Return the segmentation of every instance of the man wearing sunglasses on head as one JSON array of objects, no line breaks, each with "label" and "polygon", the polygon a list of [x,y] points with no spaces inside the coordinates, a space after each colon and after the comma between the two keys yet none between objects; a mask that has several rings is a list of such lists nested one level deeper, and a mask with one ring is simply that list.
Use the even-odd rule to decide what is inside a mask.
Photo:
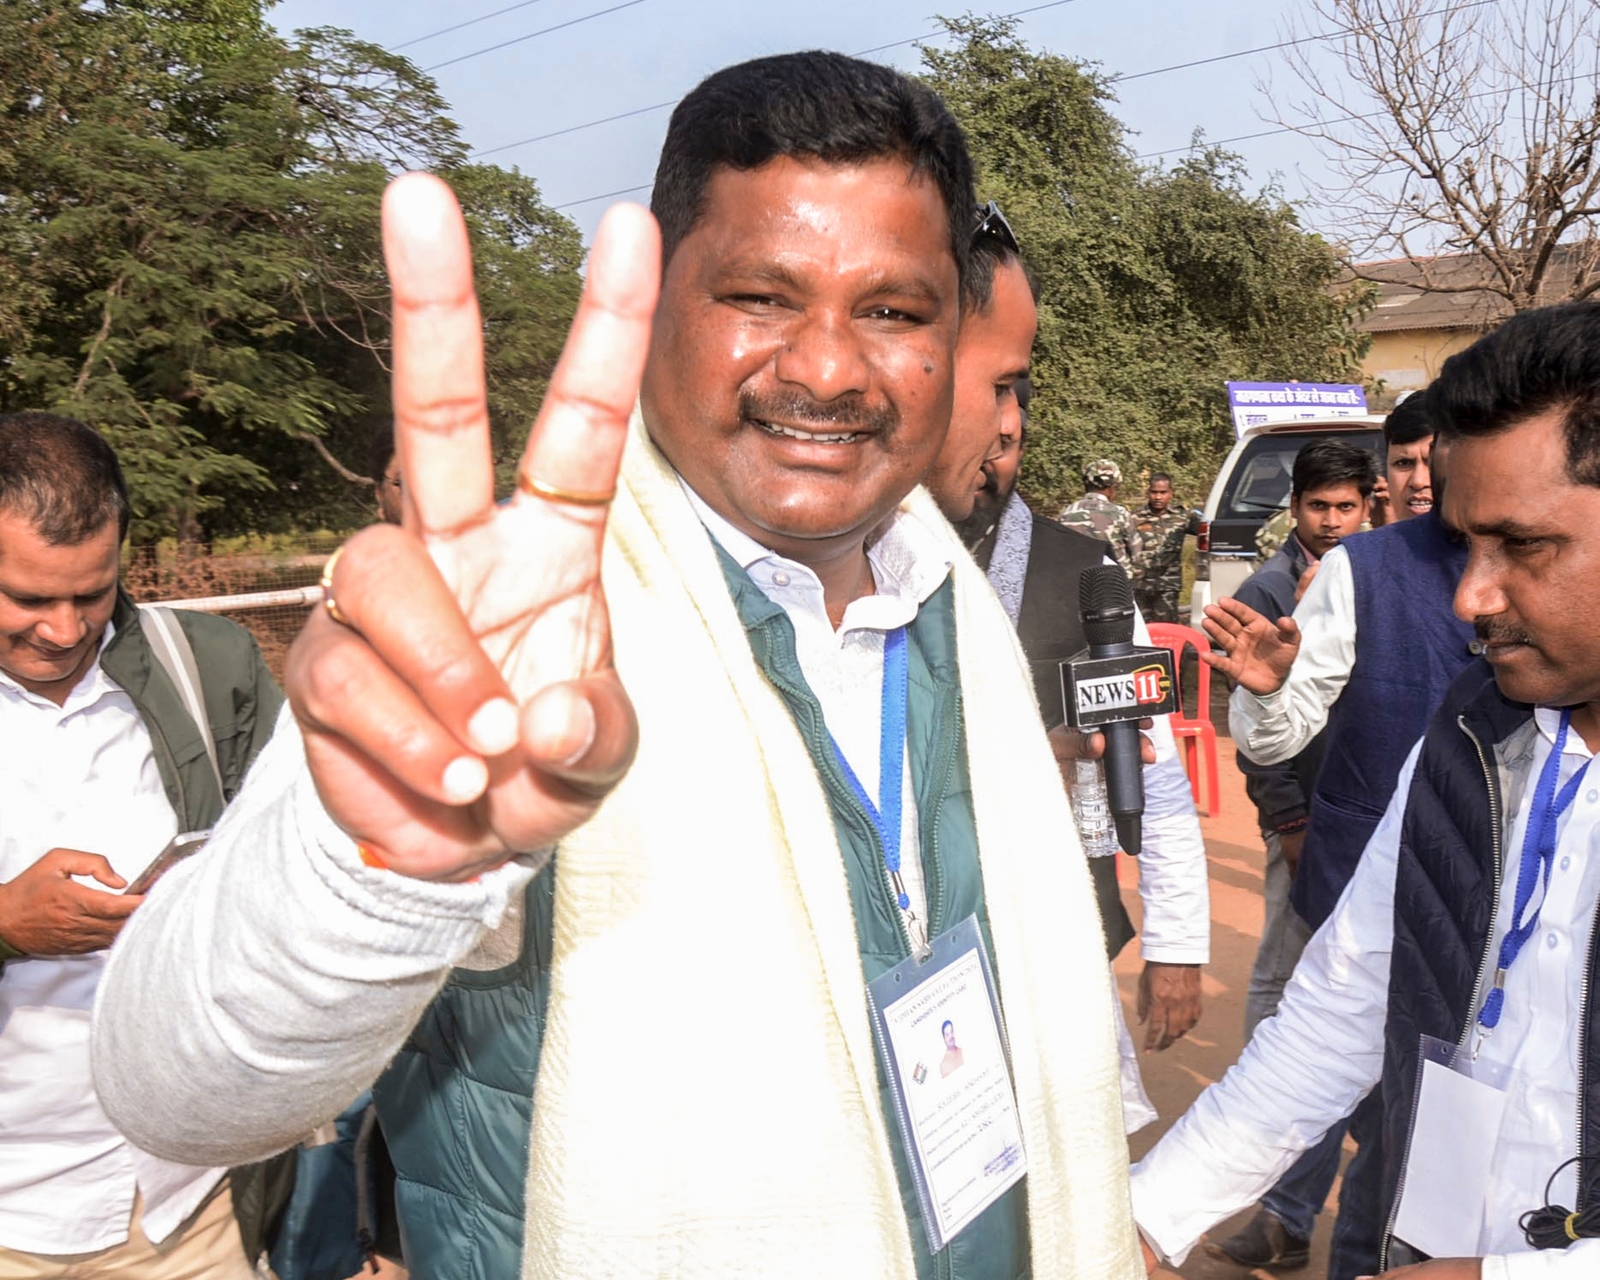
[{"label": "man wearing sunglasses on head", "polygon": [[[1104,750],[1101,735],[1081,735],[1064,724],[1059,664],[1086,647],[1077,595],[1082,571],[1107,562],[1106,543],[1031,512],[1016,490],[1032,387],[1027,375],[1037,324],[1037,290],[1010,224],[993,201],[979,209],[973,247],[973,270],[987,299],[963,314],[957,345],[955,398],[951,428],[925,484],[988,576],[1019,635],[1033,675],[1037,702],[1068,787],[1078,758],[1092,758]],[[1140,889],[1145,909],[1139,1008],[1146,1051],[1164,1050],[1194,1027],[1201,1010],[1200,968],[1209,958],[1209,898],[1204,847],[1188,782],[1164,718],[1153,727],[1147,748],[1146,801]],[[1114,856],[1089,860],[1111,960],[1134,938],[1134,928],[1122,903]],[[1124,1104],[1130,1133],[1157,1118],[1142,1087],[1131,1040],[1123,1027]],[[1148,644],[1140,618],[1136,638]]]}]

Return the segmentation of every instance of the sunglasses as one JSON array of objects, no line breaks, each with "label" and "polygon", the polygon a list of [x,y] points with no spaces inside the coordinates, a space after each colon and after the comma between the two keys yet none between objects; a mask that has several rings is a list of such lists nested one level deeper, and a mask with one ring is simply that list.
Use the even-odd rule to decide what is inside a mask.
[{"label": "sunglasses", "polygon": [[1020,246],[1013,229],[996,203],[992,199],[976,210],[978,221],[973,233],[973,240],[975,244],[985,237],[991,237],[1010,253],[1020,254]]}]

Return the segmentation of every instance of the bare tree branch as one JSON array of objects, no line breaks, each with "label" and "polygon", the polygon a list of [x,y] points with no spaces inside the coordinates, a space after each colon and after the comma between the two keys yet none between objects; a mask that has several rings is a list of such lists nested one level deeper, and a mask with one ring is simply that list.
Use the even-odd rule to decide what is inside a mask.
[{"label": "bare tree branch", "polygon": [[[1486,308],[1513,311],[1600,292],[1600,240],[1594,221],[1600,210],[1600,2],[1590,0],[1310,0],[1317,23],[1334,39],[1287,45],[1284,55],[1295,81],[1290,95],[1262,85],[1278,123],[1319,145],[1340,177],[1320,193],[1354,259],[1398,259],[1409,268],[1405,283],[1423,292],[1485,295]],[[1383,271],[1371,262],[1354,271],[1358,277],[1396,283],[1393,261]],[[1332,44],[1333,68],[1318,56]]]},{"label": "bare tree branch", "polygon": [[369,488],[375,487],[375,482],[369,477],[352,471],[334,456],[320,437],[308,432],[298,432],[297,437],[302,440],[308,442],[325,462],[346,481]]}]

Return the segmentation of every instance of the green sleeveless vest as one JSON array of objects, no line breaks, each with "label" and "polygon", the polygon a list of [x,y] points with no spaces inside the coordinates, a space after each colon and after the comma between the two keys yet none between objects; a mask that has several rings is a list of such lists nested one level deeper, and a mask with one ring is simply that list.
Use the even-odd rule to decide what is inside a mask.
[{"label": "green sleeveless vest", "polygon": [[[555,860],[528,886],[522,952],[512,964],[491,972],[456,971],[373,1091],[397,1173],[397,1200],[406,1260],[414,1280],[515,1280],[520,1274],[532,1098],[548,1000]],[[958,677],[952,586],[948,581],[925,603],[909,630],[908,743],[933,932],[939,933],[975,913],[993,954],[981,880]],[[791,711],[824,783],[846,868],[865,977],[870,981],[910,954],[884,869],[881,841],[835,759],[820,706],[800,671],[791,622],[719,548],[723,571],[758,664]],[[879,1089],[920,1280],[1019,1280],[1029,1274],[1025,1179],[976,1220],[937,1258],[931,1256],[882,1069]]]}]

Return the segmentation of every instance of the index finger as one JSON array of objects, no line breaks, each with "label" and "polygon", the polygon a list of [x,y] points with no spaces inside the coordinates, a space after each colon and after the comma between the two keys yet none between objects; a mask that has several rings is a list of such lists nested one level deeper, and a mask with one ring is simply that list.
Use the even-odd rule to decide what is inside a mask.
[{"label": "index finger", "polygon": [[1239,621],[1243,626],[1247,627],[1257,620],[1262,618],[1261,614],[1243,602],[1233,597],[1223,597],[1216,606]]},{"label": "index finger", "polygon": [[493,472],[483,361],[483,342],[466,226],[456,200],[446,184],[429,174],[411,173],[394,180],[383,195],[383,251],[393,294],[393,362],[392,385],[396,444],[408,521],[415,520],[426,533],[447,534],[481,521],[494,503]]},{"label": "index finger", "polygon": [[[606,495],[614,490],[630,419],[638,396],[660,284],[661,239],[653,217],[641,206],[623,203],[609,209],[596,232],[580,302],[562,354],[521,463],[522,486],[585,495]],[[579,505],[604,506],[592,501]]]}]

